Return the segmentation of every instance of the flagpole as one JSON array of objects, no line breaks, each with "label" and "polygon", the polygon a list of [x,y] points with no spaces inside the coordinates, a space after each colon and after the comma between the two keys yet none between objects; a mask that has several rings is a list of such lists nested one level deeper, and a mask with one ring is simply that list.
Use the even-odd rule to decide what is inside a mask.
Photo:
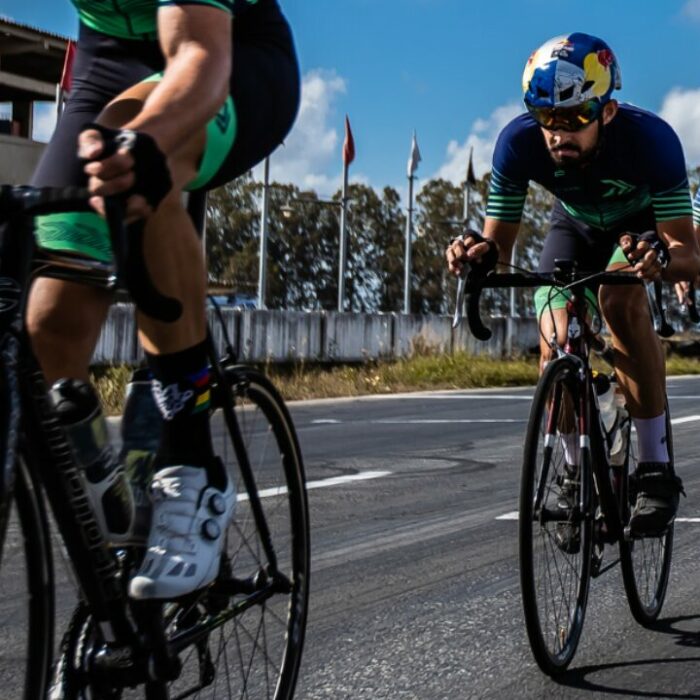
[{"label": "flagpole", "polygon": [[345,275],[347,251],[346,231],[348,178],[349,164],[344,162],[343,175],[343,183],[341,200],[340,219],[339,261],[338,294],[338,312],[344,312],[345,288]]},{"label": "flagpole", "polygon": [[348,115],[345,115],[345,136],[342,150],[343,172],[343,181],[340,208],[339,262],[338,279],[338,299],[337,308],[338,312],[343,312],[345,304],[345,275],[347,264],[347,237],[346,233],[347,223],[348,183],[349,167],[355,157],[355,147]]},{"label": "flagpole", "polygon": [[410,314],[410,298],[411,276],[411,270],[412,264],[411,260],[412,248],[412,230],[413,208],[413,184],[416,177],[412,174],[408,175],[409,185],[409,202],[406,229],[405,258],[404,287],[404,314]]},{"label": "flagpole", "polygon": [[465,181],[464,190],[463,221],[465,226],[469,228],[470,222],[470,198],[473,175],[473,146],[471,146]]},{"label": "flagpole", "polygon": [[264,159],[264,171],[261,206],[260,239],[259,270],[258,291],[258,298],[257,305],[258,309],[265,309],[266,287],[266,266],[268,235],[268,231],[269,189],[270,159],[269,156]]}]

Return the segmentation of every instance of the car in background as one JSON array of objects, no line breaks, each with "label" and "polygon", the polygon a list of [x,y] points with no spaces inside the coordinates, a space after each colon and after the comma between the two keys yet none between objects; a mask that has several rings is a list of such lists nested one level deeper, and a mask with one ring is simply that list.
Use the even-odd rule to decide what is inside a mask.
[{"label": "car in background", "polygon": [[253,310],[257,308],[257,299],[251,295],[239,293],[223,294],[208,294],[209,299],[222,308],[231,308],[239,310],[249,309]]}]

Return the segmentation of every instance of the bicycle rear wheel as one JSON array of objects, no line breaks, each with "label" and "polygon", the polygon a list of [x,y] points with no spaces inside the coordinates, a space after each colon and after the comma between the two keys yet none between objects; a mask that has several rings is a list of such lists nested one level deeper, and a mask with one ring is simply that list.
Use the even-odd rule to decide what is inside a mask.
[{"label": "bicycle rear wheel", "polygon": [[[651,626],[658,617],[664,604],[669,580],[673,546],[674,529],[673,524],[660,537],[647,537],[630,540],[620,539],[620,559],[624,585],[631,613],[636,621],[643,626]],[[634,505],[635,497],[632,481],[637,462],[634,450],[630,440],[631,422],[627,425],[628,435],[628,452],[624,467],[622,497],[626,523],[629,519],[631,510]],[[667,443],[671,465],[673,465],[673,446],[669,410],[666,404],[666,417]]]},{"label": "bicycle rear wheel", "polygon": [[[527,430],[521,483],[519,529],[520,579],[527,633],[535,660],[546,674],[555,675],[566,669],[575,653],[583,627],[591,572],[592,519],[579,504],[588,502],[589,474],[588,451],[581,451],[580,457],[576,458],[576,445],[580,445],[578,366],[568,358],[560,358],[550,363],[541,377],[533,401]],[[576,497],[571,498],[572,483]],[[579,460],[578,465],[566,464]]]}]

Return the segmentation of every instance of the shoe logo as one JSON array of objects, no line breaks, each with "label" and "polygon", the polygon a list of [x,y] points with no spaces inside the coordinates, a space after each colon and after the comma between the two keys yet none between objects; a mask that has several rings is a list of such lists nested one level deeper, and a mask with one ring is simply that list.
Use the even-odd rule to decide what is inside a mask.
[{"label": "shoe logo", "polygon": [[153,380],[153,394],[156,402],[165,420],[171,420],[186,407],[188,402],[194,395],[194,390],[189,390],[181,391],[179,385],[176,383],[165,386],[157,380]]}]

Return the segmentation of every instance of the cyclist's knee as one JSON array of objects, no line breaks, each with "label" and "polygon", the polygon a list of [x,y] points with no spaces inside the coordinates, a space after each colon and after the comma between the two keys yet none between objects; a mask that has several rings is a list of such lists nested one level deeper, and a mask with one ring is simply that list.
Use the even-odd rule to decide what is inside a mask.
[{"label": "cyclist's knee", "polygon": [[602,286],[599,293],[599,300],[601,311],[606,322],[610,329],[615,331],[633,327],[642,318],[649,318],[648,309],[643,288],[639,286]]}]

